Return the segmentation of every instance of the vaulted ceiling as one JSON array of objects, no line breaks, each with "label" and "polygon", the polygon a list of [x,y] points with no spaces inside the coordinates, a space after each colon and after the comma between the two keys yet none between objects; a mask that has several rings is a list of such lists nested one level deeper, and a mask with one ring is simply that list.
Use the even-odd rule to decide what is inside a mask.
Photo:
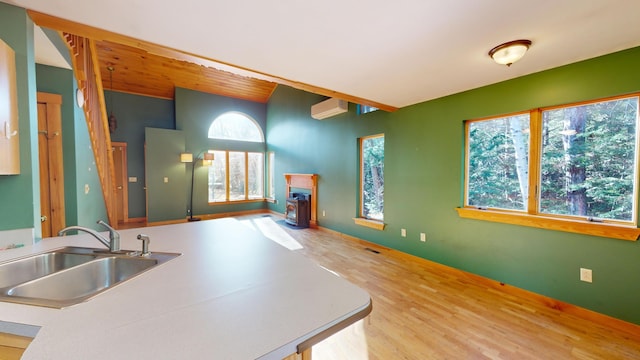
[{"label": "vaulted ceiling", "polygon": [[103,88],[164,98],[173,98],[175,86],[179,87],[264,103],[267,102],[276,85],[276,83],[236,74],[182,60],[173,59],[150,53],[145,50],[109,41],[98,41],[96,45],[103,83]]},{"label": "vaulted ceiling", "polygon": [[[364,2],[333,0],[306,2],[297,0],[259,1],[252,0],[220,1],[186,0],[159,3],[153,0],[111,0],[107,2],[91,0],[0,0],[35,11],[33,18],[36,24],[56,30],[83,31],[83,35],[97,40],[105,88],[109,88],[107,66],[114,66],[113,85],[115,90],[165,97],[172,97],[172,85],[257,101],[267,101],[276,84],[284,84],[308,91],[391,110],[432,99],[640,45],[640,27],[636,18],[640,11],[640,0],[540,0],[536,1],[472,0],[446,1],[416,0],[375,0]],[[487,54],[488,50],[503,42],[523,38],[534,43],[524,58],[508,68],[493,63]]]}]

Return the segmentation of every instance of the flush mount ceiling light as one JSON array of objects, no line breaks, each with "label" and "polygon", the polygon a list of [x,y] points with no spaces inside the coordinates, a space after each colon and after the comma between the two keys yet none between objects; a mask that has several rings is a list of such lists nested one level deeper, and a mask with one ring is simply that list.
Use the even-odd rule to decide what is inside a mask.
[{"label": "flush mount ceiling light", "polygon": [[516,40],[501,44],[491,49],[488,54],[496,63],[509,66],[513,63],[517,61],[522,58],[532,43],[530,40],[526,40]]}]

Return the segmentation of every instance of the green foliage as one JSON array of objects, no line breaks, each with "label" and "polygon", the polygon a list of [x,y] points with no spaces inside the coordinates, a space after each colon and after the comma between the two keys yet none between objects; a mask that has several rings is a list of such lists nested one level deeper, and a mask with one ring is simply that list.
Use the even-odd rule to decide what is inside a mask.
[{"label": "green foliage", "polygon": [[528,133],[529,123],[529,114],[475,122],[469,124],[468,188],[467,204],[473,206],[523,210],[526,210],[526,190],[523,194],[521,182],[527,183],[526,175],[522,180],[518,173],[518,161],[524,162],[524,168],[528,168],[528,160],[526,156],[518,160],[517,153],[517,147],[523,147],[526,153],[529,141]]},{"label": "green foliage", "polygon": [[[540,213],[573,215],[629,221],[633,220],[638,98],[633,97],[578,106],[547,110],[542,113],[541,155],[540,164]],[[518,153],[518,149],[525,148],[528,154],[528,114],[469,123],[468,145],[467,205],[519,210],[526,210],[526,194],[528,188],[522,185],[528,182],[521,168],[525,161]]]},{"label": "green foliage", "polygon": [[379,136],[362,139],[362,200],[362,217],[378,220],[383,220],[384,206],[384,135]]},{"label": "green foliage", "polygon": [[[545,111],[543,115],[543,148],[541,182],[541,212],[566,215],[581,215],[592,217],[631,221],[633,214],[637,112],[638,98],[628,98],[585,105],[578,107]],[[580,119],[582,128],[573,135],[573,129],[567,129],[567,122],[571,111],[580,107],[583,113]],[[570,206],[572,193],[584,192],[585,201],[581,209]],[[563,148],[563,143],[571,142],[573,146],[568,149]],[[577,182],[575,172],[584,172]]]}]

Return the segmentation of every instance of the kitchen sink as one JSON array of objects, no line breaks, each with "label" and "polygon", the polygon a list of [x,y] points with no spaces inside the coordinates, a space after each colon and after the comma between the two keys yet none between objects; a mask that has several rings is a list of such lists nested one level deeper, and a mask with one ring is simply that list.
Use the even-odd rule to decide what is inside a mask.
[{"label": "kitchen sink", "polygon": [[25,258],[13,261],[0,265],[0,289],[15,284],[32,280],[96,259],[96,255],[88,254],[67,253],[55,251]]},{"label": "kitchen sink", "polygon": [[132,251],[124,251],[114,254],[101,249],[74,247],[66,247],[45,253],[11,261],[0,265],[0,301],[59,308],[70,306],[87,300],[154,267],[166,262],[180,255],[176,253],[152,253],[146,256],[141,256],[137,253]]}]

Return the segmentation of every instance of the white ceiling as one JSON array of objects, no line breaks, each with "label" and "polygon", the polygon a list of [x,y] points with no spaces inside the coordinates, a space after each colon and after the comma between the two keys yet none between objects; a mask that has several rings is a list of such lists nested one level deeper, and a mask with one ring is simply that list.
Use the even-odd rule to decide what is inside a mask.
[{"label": "white ceiling", "polygon": [[70,65],[63,57],[55,46],[40,27],[36,26],[34,32],[34,54],[36,63],[67,69],[71,69]]},{"label": "white ceiling", "polygon": [[[640,1],[636,0],[438,0],[372,0],[366,1],[344,0],[305,1],[301,0],[185,0],[175,1],[153,0],[0,0],[22,7],[210,58],[267,74],[332,90],[396,107],[402,107],[466,90],[640,45]],[[509,68],[495,64],[487,55],[488,50],[500,43],[521,38],[532,40],[534,44],[524,58]]]}]

